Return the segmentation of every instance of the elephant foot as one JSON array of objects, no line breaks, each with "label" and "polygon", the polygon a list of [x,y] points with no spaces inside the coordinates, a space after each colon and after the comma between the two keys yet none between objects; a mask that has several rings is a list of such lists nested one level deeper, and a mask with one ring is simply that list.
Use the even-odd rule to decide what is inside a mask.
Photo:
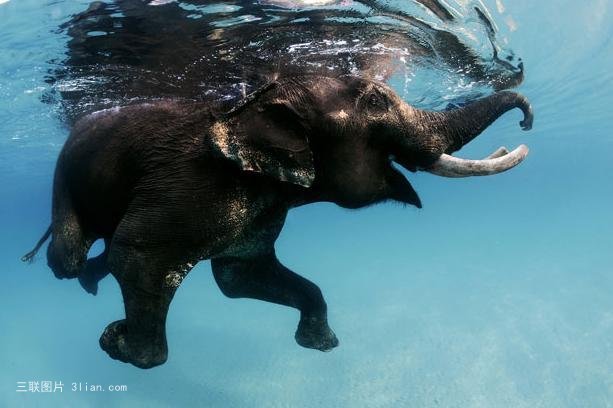
[{"label": "elephant foot", "polygon": [[98,289],[98,280],[92,279],[91,275],[82,274],[78,276],[78,280],[82,288],[88,293],[93,295],[97,295]]},{"label": "elephant foot", "polygon": [[301,318],[295,336],[296,342],[301,346],[307,348],[315,349],[326,352],[329,351],[338,346],[339,342],[336,336],[329,326],[325,319],[313,318]]},{"label": "elephant foot", "polygon": [[78,277],[78,280],[82,288],[88,293],[93,295],[97,295],[98,289],[98,283],[107,276],[110,272],[106,266],[106,255],[104,254],[95,258],[88,259],[82,271]]},{"label": "elephant foot", "polygon": [[133,342],[128,335],[128,329],[125,320],[119,320],[108,325],[105,329],[100,338],[100,347],[112,358],[123,362],[132,364],[137,367],[145,369],[151,368],[163,364],[167,359],[167,349],[166,345],[152,344],[150,340],[146,342]]}]

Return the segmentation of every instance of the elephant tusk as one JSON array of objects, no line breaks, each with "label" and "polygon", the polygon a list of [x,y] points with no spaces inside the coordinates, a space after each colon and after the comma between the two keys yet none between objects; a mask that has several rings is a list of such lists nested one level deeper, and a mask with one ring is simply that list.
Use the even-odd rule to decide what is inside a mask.
[{"label": "elephant tusk", "polygon": [[501,147],[499,148],[491,154],[485,158],[486,160],[489,159],[493,159],[501,157],[506,155],[510,152],[509,151],[506,147]]},{"label": "elephant tusk", "polygon": [[526,145],[521,145],[514,150],[510,152],[505,148],[500,148],[485,159],[481,160],[470,160],[458,158],[445,154],[441,155],[439,159],[430,167],[424,170],[430,173],[445,177],[458,178],[463,177],[493,175],[506,171],[514,167],[523,161],[528,154],[529,150]]}]

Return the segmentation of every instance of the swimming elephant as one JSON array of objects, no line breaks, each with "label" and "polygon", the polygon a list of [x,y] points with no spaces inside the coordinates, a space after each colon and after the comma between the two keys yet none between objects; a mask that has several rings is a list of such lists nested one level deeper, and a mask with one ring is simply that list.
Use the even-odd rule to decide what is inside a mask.
[{"label": "swimming elephant", "polygon": [[[526,98],[513,92],[502,91],[458,109],[444,112],[421,111],[407,104],[385,84],[354,76],[327,77],[305,76],[279,79],[261,88],[228,112],[202,102],[169,99],[112,108],[89,114],[76,123],[59,156],[54,176],[52,224],[35,249],[22,259],[29,261],[50,234],[47,261],[57,278],[79,278],[92,289],[108,269],[120,284],[127,317],[106,326],[99,343],[111,357],[146,369],[166,362],[167,356],[165,322],[170,302],[185,276],[199,260],[211,259],[213,275],[222,292],[230,298],[253,298],[297,308],[301,313],[295,338],[301,346],[326,351],[339,344],[327,321],[327,307],[319,287],[285,267],[276,257],[274,245],[290,208],[320,201],[332,202],[347,208],[359,208],[390,199],[420,207],[420,198],[404,175],[393,166],[394,162],[411,171],[422,170],[449,177],[495,174],[515,166],[528,154],[524,145],[510,152],[503,148],[484,160],[464,160],[451,156],[505,112],[517,107],[523,111],[522,128],[530,129],[534,116]],[[87,260],[88,249],[100,237],[106,241],[105,251],[97,258]]]}]

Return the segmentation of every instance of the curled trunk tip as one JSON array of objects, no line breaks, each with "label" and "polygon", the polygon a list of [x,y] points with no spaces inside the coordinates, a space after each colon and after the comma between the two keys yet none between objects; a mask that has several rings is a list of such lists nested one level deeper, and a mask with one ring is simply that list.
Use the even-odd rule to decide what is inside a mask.
[{"label": "curled trunk tip", "polygon": [[517,108],[521,109],[524,116],[520,123],[521,128],[526,131],[532,128],[534,118],[533,109],[526,97],[518,93],[507,91],[501,91],[457,109],[444,112],[424,112],[423,116],[426,122],[425,131],[441,135],[446,142],[445,153],[449,154],[460,149],[471,141],[507,111]]}]

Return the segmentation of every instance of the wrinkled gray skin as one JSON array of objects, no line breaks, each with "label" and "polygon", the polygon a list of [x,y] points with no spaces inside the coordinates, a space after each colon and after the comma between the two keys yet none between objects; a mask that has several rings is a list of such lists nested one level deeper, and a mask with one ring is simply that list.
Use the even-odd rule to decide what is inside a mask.
[{"label": "wrinkled gray skin", "polygon": [[[93,293],[98,282],[109,270],[120,284],[127,318],[111,323],[100,337],[100,345],[111,357],[147,369],[167,361],[165,322],[169,305],[183,278],[199,260],[211,259],[214,276],[222,292],[231,298],[247,297],[290,306],[301,311],[295,338],[301,346],[326,351],[339,344],[327,321],[327,307],[319,287],[280,264],[273,247],[290,208],[318,201],[330,201],[347,208],[359,208],[389,199],[421,207],[420,199],[406,178],[392,166],[392,158],[408,170],[427,169],[443,154],[460,149],[503,113],[518,106],[525,112],[524,127],[529,128],[532,118],[529,105],[524,97],[507,91],[496,94],[457,110],[441,113],[420,111],[408,105],[384,84],[352,76],[334,78],[311,76],[282,79],[269,84],[227,113],[199,101],[165,100],[105,110],[83,117],[75,125],[58,159],[54,180],[51,240],[47,255],[49,265],[58,278],[79,278],[86,290]],[[86,259],[91,244],[100,237],[106,241],[106,251],[96,259]],[[23,258],[31,259],[37,248]]]}]

